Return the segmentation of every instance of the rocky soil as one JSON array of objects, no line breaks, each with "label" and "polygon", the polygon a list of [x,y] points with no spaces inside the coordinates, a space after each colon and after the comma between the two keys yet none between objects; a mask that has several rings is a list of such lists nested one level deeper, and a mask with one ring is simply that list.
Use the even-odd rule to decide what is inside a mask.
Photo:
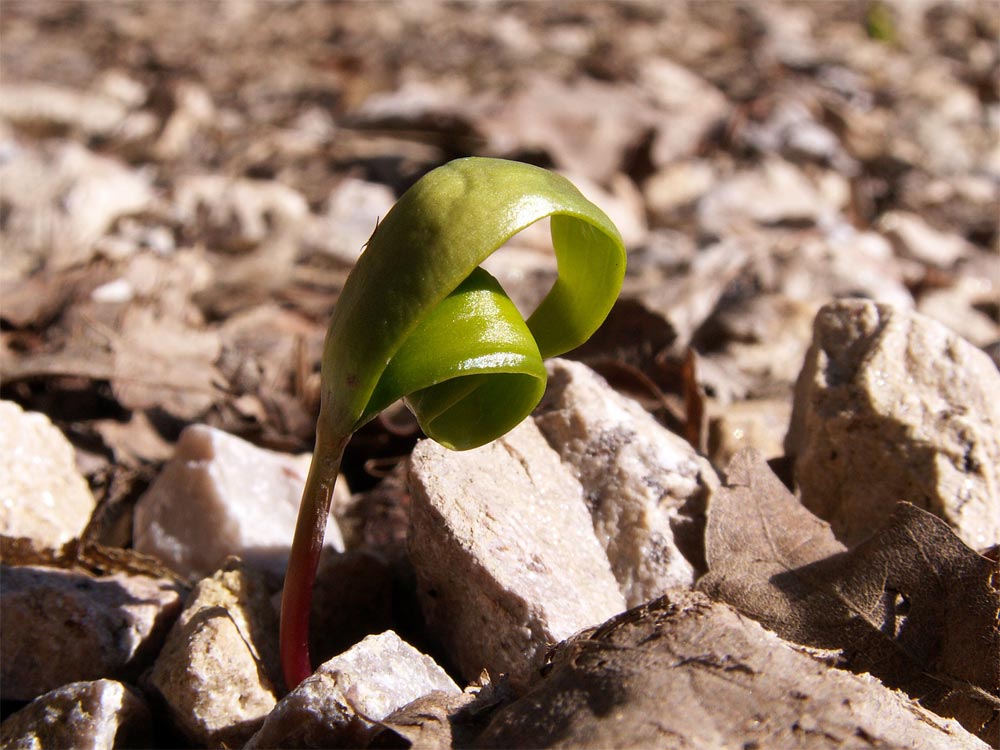
[{"label": "rocky soil", "polygon": [[[1000,748],[1000,37],[996,3],[968,1],[520,3],[6,2],[0,14],[0,322],[1,693],[3,747],[451,747]],[[470,153],[519,159],[562,171],[618,223],[630,252],[624,291],[606,323],[585,347],[548,363],[549,387],[535,414],[498,442],[459,454],[422,439],[406,409],[393,407],[353,437],[339,482],[313,607],[314,675],[289,692],[277,662],[277,602],[312,442],[324,328],[347,274],[377,222],[403,190],[432,167]],[[545,228],[531,227],[486,263],[527,312],[555,279]]]}]

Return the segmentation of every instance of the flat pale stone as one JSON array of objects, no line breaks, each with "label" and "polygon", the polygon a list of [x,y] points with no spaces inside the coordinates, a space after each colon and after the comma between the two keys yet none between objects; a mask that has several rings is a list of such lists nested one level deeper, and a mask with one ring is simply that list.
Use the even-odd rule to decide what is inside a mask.
[{"label": "flat pale stone", "polygon": [[73,446],[43,413],[23,411],[19,405],[10,401],[0,401],[0,533],[10,536],[29,537],[41,546],[57,548],[82,533],[97,504],[86,481],[76,467]]},{"label": "flat pale stone", "polygon": [[549,382],[546,393],[534,418],[543,435],[582,485],[596,535],[604,549],[628,606],[635,606],[657,596],[669,588],[693,585],[695,574],[692,564],[678,549],[672,525],[689,521],[682,514],[703,511],[709,488],[719,482],[712,469],[685,440],[662,427],[640,405],[614,391],[599,375],[581,363],[558,359],[548,361]]},{"label": "flat pale stone", "polygon": [[3,636],[0,640],[0,687],[4,699],[27,700],[67,683],[111,677],[133,680],[148,666],[181,608],[180,595],[170,582],[149,577],[117,574],[100,578],[55,568],[3,566],[0,582],[0,607],[3,613]]},{"label": "flat pale stone", "polygon": [[786,451],[795,458],[795,472],[804,505],[831,524],[838,537],[850,546],[874,533],[887,519],[896,501],[908,501],[943,518],[973,549],[983,549],[1000,541],[1000,373],[988,355],[927,316],[864,300],[845,299],[824,306],[816,317],[813,342],[798,382]]},{"label": "flat pale stone", "polygon": [[9,750],[36,750],[40,748],[73,748],[77,750],[109,750],[113,748],[144,747],[151,746],[150,711],[144,700],[135,692],[118,681],[103,679],[90,682],[72,682],[39,696],[27,706],[7,718],[0,726],[0,745]]},{"label": "flat pale stone", "polygon": [[[204,576],[213,573],[229,555],[237,555],[250,564],[279,574],[284,571],[308,467],[308,459],[261,449],[244,440],[205,425],[193,425],[183,431],[171,459],[135,506],[134,543],[136,550],[157,557],[179,572]],[[342,551],[343,543],[335,518],[329,518],[325,539],[327,545]]]},{"label": "flat pale stone", "polygon": [[530,419],[500,439],[475,450],[455,452],[429,441],[419,442],[412,455],[410,477],[411,503],[410,555],[425,616],[464,676],[471,681],[486,667],[493,673],[508,673],[515,684],[525,684],[533,678],[549,645],[625,609],[625,602],[595,532],[580,484]]},{"label": "flat pale stone", "polygon": [[277,701],[276,691],[267,673],[277,674],[278,666],[275,648],[278,636],[277,615],[270,602],[269,593],[261,575],[232,560],[213,576],[198,583],[170,633],[148,681],[161,694],[177,726],[196,743],[211,746],[241,746],[260,726]]},{"label": "flat pale stone", "polygon": [[381,634],[369,636],[342,654],[327,661],[277,705],[258,732],[246,743],[245,748],[307,748],[362,747],[377,728],[372,722],[383,719],[394,711],[435,690],[460,696],[461,690],[434,661],[402,640],[391,630]]}]

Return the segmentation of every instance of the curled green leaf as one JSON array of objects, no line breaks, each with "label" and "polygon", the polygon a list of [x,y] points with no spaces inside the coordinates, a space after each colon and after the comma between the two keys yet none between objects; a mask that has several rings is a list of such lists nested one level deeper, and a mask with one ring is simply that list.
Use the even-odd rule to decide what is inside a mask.
[{"label": "curled green leaf", "polygon": [[[307,649],[309,603],[331,498],[345,444],[356,430],[396,400],[404,398],[428,436],[452,449],[471,449],[499,437],[528,416],[544,393],[546,374],[542,359],[569,351],[584,342],[603,322],[620,292],[626,266],[625,246],[613,222],[563,177],[532,165],[497,159],[470,158],[453,161],[427,174],[404,194],[377,227],[345,284],[329,325],[322,362],[322,396],[315,452],[299,513],[282,600],[281,651],[286,681],[291,689],[312,672]],[[525,321],[498,282],[478,266],[517,232],[548,216],[558,272],[556,284]]]},{"label": "curled green leaf", "polygon": [[[469,158],[454,161],[429,173],[405,193],[378,226],[346,284],[331,321],[323,358],[324,419],[333,432],[354,431],[395,399],[406,397],[427,435],[451,447],[474,448],[503,434],[530,412],[545,389],[541,358],[559,355],[583,343],[604,320],[619,293],[625,269],[625,249],[615,225],[564,177],[531,165],[497,159]],[[496,282],[478,266],[518,231],[548,216],[559,275],[554,287],[525,322]],[[515,417],[496,403],[518,404],[520,415]],[[494,373],[500,380],[480,377]]]}]

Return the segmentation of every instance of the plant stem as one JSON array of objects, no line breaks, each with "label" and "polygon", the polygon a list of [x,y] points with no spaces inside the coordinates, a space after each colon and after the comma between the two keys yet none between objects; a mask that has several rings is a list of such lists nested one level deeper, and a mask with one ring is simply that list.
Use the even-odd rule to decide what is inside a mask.
[{"label": "plant stem", "polygon": [[288,689],[292,690],[313,672],[309,652],[309,625],[313,588],[322,548],[334,488],[338,476],[344,449],[349,439],[349,435],[332,438],[319,426],[315,448],[299,510],[283,588],[280,618],[280,652],[285,681]]}]

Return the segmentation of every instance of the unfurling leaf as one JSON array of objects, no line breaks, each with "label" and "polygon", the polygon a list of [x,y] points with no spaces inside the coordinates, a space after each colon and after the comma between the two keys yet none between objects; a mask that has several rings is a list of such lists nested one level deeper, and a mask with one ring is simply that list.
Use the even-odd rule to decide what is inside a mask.
[{"label": "unfurling leaf", "polygon": [[[321,418],[333,432],[352,432],[395,400],[406,397],[427,435],[450,447],[475,448],[505,433],[528,415],[544,391],[545,371],[541,359],[561,354],[583,343],[600,326],[617,297],[625,271],[625,249],[615,226],[565,178],[538,167],[498,159],[470,158],[457,160],[431,172],[408,190],[380,223],[347,281],[331,320],[323,358],[324,412]],[[526,322],[495,280],[478,266],[514,234],[548,216],[559,275],[556,284]]]},{"label": "unfurling leaf", "polygon": [[[331,498],[345,444],[356,430],[393,402],[404,398],[428,436],[452,449],[472,449],[503,435],[530,414],[544,392],[546,372],[541,359],[561,354],[583,343],[603,322],[621,290],[626,260],[624,244],[614,224],[564,177],[534,166],[499,159],[471,158],[456,160],[427,174],[407,191],[380,222],[346,282],[330,322],[322,362],[322,395],[314,456],[300,508],[282,600],[281,649],[286,681],[291,689],[312,672],[307,647],[311,591]],[[526,322],[495,279],[478,266],[520,230],[548,216],[559,278]]]}]

